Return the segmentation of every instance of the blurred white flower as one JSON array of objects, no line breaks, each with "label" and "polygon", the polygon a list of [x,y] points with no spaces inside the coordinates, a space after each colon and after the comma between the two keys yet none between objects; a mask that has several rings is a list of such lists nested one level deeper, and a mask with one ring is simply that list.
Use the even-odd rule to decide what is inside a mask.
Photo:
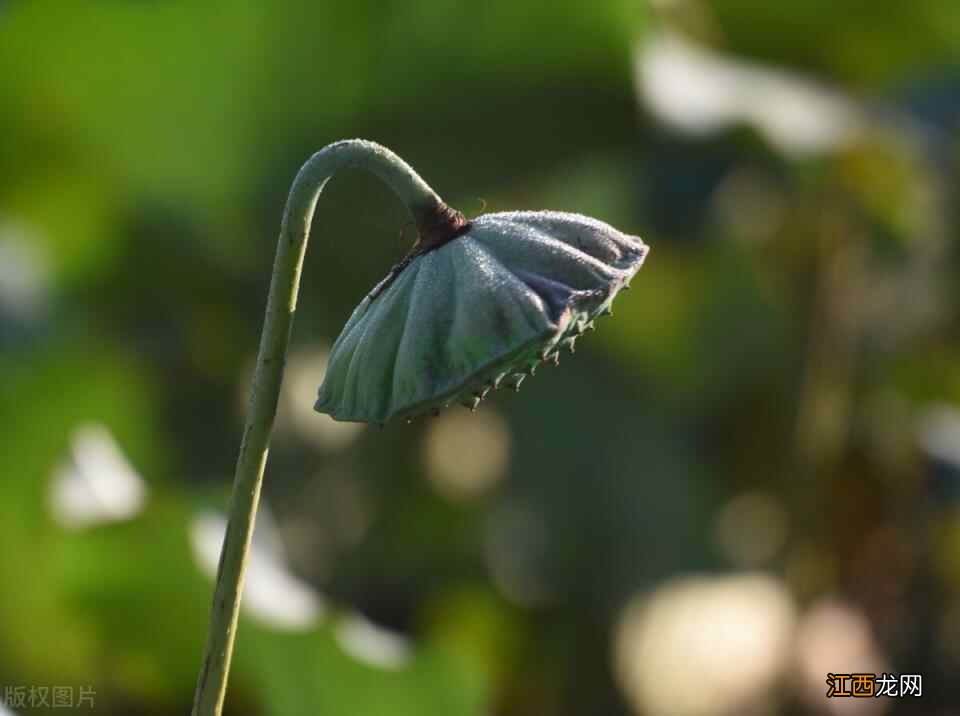
[{"label": "blurred white flower", "polygon": [[462,412],[444,412],[430,422],[425,445],[426,474],[437,492],[453,501],[468,501],[488,493],[505,475],[509,464],[510,448],[510,434],[504,420],[492,409],[472,415]]},{"label": "blurred white flower", "polygon": [[359,613],[352,613],[337,622],[334,629],[335,638],[342,649],[355,659],[371,666],[386,669],[399,669],[410,663],[412,648],[408,639],[375,624]]},{"label": "blurred white flower", "polygon": [[825,699],[827,674],[869,673],[878,674],[890,670],[875,641],[869,619],[858,609],[841,601],[823,600],[811,606],[797,625],[796,652],[799,670],[798,677],[802,695],[811,706],[831,714],[878,714],[886,710],[890,699],[841,698]]},{"label": "blurred white flower", "polygon": [[[275,628],[291,630],[305,630],[313,627],[324,614],[325,607],[323,598],[308,584],[289,571],[282,545],[268,510],[262,506],[254,529],[241,604],[249,615]],[[195,517],[190,526],[190,537],[195,559],[208,576],[215,578],[227,524],[226,518],[216,513],[206,512]]]},{"label": "blurred white flower", "polygon": [[775,683],[786,671],[796,616],[793,601],[785,586],[773,577],[757,574],[681,578],[666,583],[647,596],[637,598],[623,611],[615,632],[615,665],[618,682],[637,713],[664,716],[715,716],[752,713],[766,702]]},{"label": "blurred white flower", "polygon": [[638,91],[650,109],[661,121],[682,131],[699,135],[711,133],[739,123],[751,124],[780,150],[791,157],[826,152],[846,143],[860,132],[864,124],[860,109],[851,99],[792,73],[730,58],[696,45],[673,32],[661,32],[642,44],[636,54],[635,63]]},{"label": "blurred white flower", "polygon": [[[280,534],[266,505],[261,505],[251,545],[242,600],[243,610],[250,616],[273,628],[294,631],[303,631],[316,627],[327,611],[325,600],[313,587],[290,572]],[[359,613],[350,612],[333,624],[334,637],[344,652],[356,660],[377,668],[392,669],[403,668],[411,658],[412,648],[408,640],[372,623]],[[190,527],[190,537],[195,559],[208,577],[215,578],[227,522],[222,515],[210,511],[196,515]]]},{"label": "blurred white flower", "polygon": [[143,480],[126,459],[108,429],[100,424],[87,424],[76,428],[72,434],[69,458],[55,469],[50,487],[49,502],[54,519],[63,526],[74,529],[127,520],[139,514],[145,502],[146,490]]}]

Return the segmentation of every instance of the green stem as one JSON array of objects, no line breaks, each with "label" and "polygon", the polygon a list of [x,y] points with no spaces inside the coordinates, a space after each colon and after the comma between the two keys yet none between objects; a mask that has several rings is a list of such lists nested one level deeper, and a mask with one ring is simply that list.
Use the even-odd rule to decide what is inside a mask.
[{"label": "green stem", "polygon": [[220,716],[223,707],[233,646],[238,624],[239,606],[248,554],[279,395],[298,291],[302,264],[317,199],[326,183],[338,169],[359,168],[371,171],[392,188],[412,213],[420,229],[439,226],[452,213],[427,184],[399,156],[379,145],[365,140],[346,140],[329,145],[312,156],[299,171],[292,185],[283,216],[247,417],[236,468],[229,518],[217,575],[207,643],[194,701],[193,716]]}]

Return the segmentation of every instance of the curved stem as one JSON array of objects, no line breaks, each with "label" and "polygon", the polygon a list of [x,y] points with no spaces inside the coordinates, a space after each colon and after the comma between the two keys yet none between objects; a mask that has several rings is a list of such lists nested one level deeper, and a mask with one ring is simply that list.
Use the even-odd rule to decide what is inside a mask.
[{"label": "curved stem", "polygon": [[234,640],[237,629],[240,598],[266,461],[270,436],[277,406],[299,285],[301,269],[315,206],[325,184],[337,170],[348,167],[366,169],[388,184],[411,211],[421,232],[439,227],[455,215],[409,165],[391,151],[375,143],[363,140],[345,140],[327,146],[312,156],[299,171],[291,187],[282,221],[246,423],[237,463],[228,524],[218,568],[207,643],[194,701],[193,716],[219,716],[223,707]]}]

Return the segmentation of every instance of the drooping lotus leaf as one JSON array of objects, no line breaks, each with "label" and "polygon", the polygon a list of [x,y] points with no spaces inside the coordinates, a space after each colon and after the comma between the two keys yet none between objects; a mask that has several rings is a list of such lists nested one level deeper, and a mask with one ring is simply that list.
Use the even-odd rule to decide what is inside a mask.
[{"label": "drooping lotus leaf", "polygon": [[608,312],[616,295],[640,268],[649,249],[638,237],[626,235],[604,223],[584,216],[557,212],[510,212],[484,215],[472,221],[464,232],[442,245],[415,256],[385,279],[353,312],[332,350],[315,409],[339,420],[382,423],[394,417],[411,417],[459,402],[474,409],[488,390],[503,384],[518,389],[521,381],[545,360],[558,360],[561,347],[572,351],[575,340],[601,314]]}]

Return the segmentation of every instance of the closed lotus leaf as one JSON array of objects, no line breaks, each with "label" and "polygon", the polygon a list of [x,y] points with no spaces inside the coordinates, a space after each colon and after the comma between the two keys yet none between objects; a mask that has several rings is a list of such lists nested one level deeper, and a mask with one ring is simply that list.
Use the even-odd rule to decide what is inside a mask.
[{"label": "closed lotus leaf", "polygon": [[572,351],[575,339],[600,315],[608,312],[618,291],[626,286],[642,264],[649,248],[637,237],[626,235],[602,222],[576,214],[553,212],[515,212],[484,215],[472,221],[464,232],[440,246],[415,256],[379,286],[358,305],[333,347],[315,408],[339,420],[383,423],[394,417],[410,418],[458,402],[474,408],[488,390],[504,384],[514,388],[544,360],[558,361],[561,347]]}]

